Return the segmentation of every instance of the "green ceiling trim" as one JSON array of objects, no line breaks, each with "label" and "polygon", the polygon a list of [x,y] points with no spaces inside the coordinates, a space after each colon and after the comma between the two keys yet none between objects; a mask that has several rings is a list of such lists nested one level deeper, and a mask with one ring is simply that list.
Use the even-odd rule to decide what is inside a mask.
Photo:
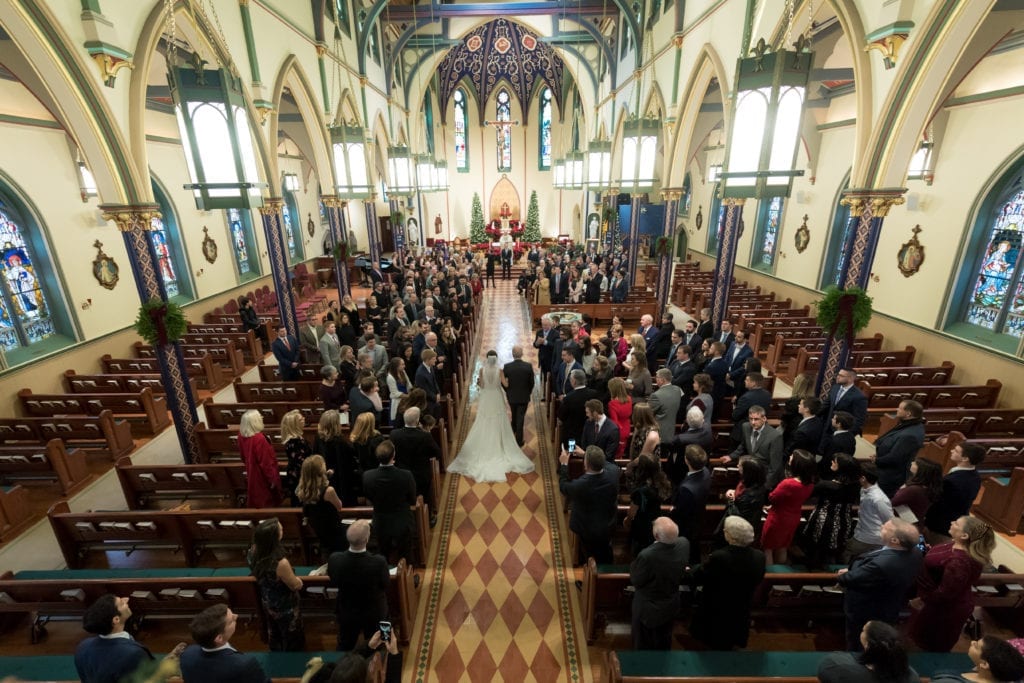
[{"label": "green ceiling trim", "polygon": [[260,73],[258,59],[252,26],[251,15],[249,4],[242,1],[239,5],[242,21],[243,30],[250,67],[252,82],[255,84],[261,83]]}]

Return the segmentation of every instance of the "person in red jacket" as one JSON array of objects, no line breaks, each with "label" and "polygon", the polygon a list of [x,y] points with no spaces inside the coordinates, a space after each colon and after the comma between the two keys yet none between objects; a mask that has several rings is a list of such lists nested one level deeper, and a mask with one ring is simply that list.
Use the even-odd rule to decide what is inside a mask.
[{"label": "person in red jacket", "polygon": [[241,455],[246,468],[247,480],[247,506],[252,508],[280,507],[282,500],[282,487],[275,450],[268,437],[263,432],[264,424],[262,415],[256,410],[248,410],[241,418],[238,442]]}]

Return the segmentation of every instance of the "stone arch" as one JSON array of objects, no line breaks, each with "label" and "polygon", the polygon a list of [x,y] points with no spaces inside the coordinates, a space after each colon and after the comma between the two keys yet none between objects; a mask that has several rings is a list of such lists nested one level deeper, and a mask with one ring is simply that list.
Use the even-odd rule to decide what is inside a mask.
[{"label": "stone arch", "polygon": [[489,205],[489,213],[485,220],[490,221],[499,217],[504,203],[508,203],[511,219],[525,220],[521,208],[521,203],[519,194],[514,185],[508,178],[506,174],[502,174],[502,178],[492,187]]},{"label": "stone arch", "polygon": [[[326,123],[320,108],[317,103],[313,88],[300,63],[294,54],[289,54],[282,64],[274,83],[272,94],[274,108],[269,119],[267,133],[270,146],[276,146],[280,124],[281,103],[286,86],[289,90],[302,117],[304,129],[310,143],[311,158],[309,160],[315,169],[321,193],[329,193],[334,184],[329,141],[326,134]],[[274,154],[270,163],[273,168],[272,178],[278,178],[277,159]]]},{"label": "stone arch", "polygon": [[[675,133],[670,146],[666,150],[667,163],[671,165],[667,170],[666,187],[681,187],[689,164],[689,152],[697,121],[706,91],[713,78],[717,78],[724,94],[728,82],[726,70],[720,56],[711,44],[707,43],[700,50],[695,61],[695,66],[689,76],[680,107],[676,116]],[[727,97],[723,96],[723,115],[727,123],[730,119],[731,111],[731,103]]]}]

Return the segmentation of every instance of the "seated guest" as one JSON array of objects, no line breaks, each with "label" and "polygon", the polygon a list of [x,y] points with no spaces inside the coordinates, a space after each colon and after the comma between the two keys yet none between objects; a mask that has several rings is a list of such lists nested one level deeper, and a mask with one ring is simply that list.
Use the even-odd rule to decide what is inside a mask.
[{"label": "seated guest", "polygon": [[941,492],[938,498],[929,509],[924,523],[932,536],[929,540],[933,543],[943,541],[952,522],[958,518],[968,514],[981,486],[981,479],[976,470],[976,466],[982,463],[985,457],[985,449],[978,444],[965,443],[955,446],[949,457],[953,466],[942,480]]},{"label": "seated guest", "polygon": [[568,465],[570,453],[563,449],[559,457],[559,489],[569,500],[571,508],[569,526],[580,538],[580,547],[585,559],[593,556],[599,565],[612,563],[611,532],[616,520],[620,468],[606,458],[604,450],[591,444],[585,451],[585,474],[574,480],[569,479]]},{"label": "seated guest", "polygon": [[632,615],[631,626],[634,650],[671,650],[672,625],[680,607],[679,587],[690,555],[689,542],[684,538],[680,538],[677,525],[667,517],[658,516],[649,524],[653,527],[650,533],[653,541],[637,553],[630,567],[630,581],[636,590],[632,603]]},{"label": "seated guest", "polygon": [[257,659],[251,655],[238,652],[230,644],[230,640],[236,629],[237,617],[226,604],[218,603],[203,610],[190,622],[189,629],[195,644],[188,646],[181,655],[180,661],[181,675],[184,683],[220,683],[224,681],[236,681],[248,683],[270,683],[271,679],[263,670]]},{"label": "seated guest", "polygon": [[909,666],[907,654],[901,640],[899,631],[885,622],[872,620],[866,623],[859,636],[863,651],[856,654],[846,652],[829,654],[820,662],[817,675],[820,683],[917,683],[921,677]]},{"label": "seated guest", "polygon": [[882,529],[883,525],[894,517],[891,502],[878,485],[878,471],[873,463],[867,462],[861,465],[861,486],[857,524],[853,536],[847,543],[845,559],[849,561],[883,546]]},{"label": "seated guest", "polygon": [[82,621],[83,628],[94,636],[83,640],[76,649],[74,659],[76,671],[83,683],[115,683],[128,678],[147,663],[154,661],[154,657],[146,647],[134,640],[125,629],[126,623],[132,615],[128,597],[118,597],[112,594],[104,594],[85,610]]},{"label": "seated guest", "polygon": [[712,649],[723,650],[746,647],[749,635],[751,602],[755,591],[764,578],[766,564],[764,554],[751,546],[755,538],[754,529],[747,520],[737,516],[727,516],[723,522],[724,534],[727,545],[712,552],[706,561],[695,567],[692,573],[693,584],[704,586],[691,623],[691,634]]},{"label": "seated guest", "polygon": [[923,420],[923,407],[917,401],[906,400],[900,402],[896,415],[898,422],[891,430],[878,437],[875,442],[875,456],[874,461],[879,473],[879,485],[885,495],[891,498],[906,480],[910,464],[924,443],[925,431]]},{"label": "seated guest", "polygon": [[968,655],[974,664],[974,670],[960,675],[949,673],[939,673],[932,676],[930,680],[939,683],[966,683],[971,680],[983,683],[1012,683],[1024,679],[1024,656],[1008,642],[991,635],[987,635],[970,643]]},{"label": "seated guest", "polygon": [[891,500],[894,512],[900,518],[915,524],[922,533],[925,531],[925,519],[933,503],[938,499],[942,489],[942,466],[924,457],[916,457],[911,464],[907,483],[898,490]]}]

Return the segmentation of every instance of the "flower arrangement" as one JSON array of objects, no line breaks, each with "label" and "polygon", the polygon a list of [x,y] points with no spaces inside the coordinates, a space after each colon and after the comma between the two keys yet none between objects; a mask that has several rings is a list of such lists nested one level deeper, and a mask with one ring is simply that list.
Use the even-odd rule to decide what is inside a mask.
[{"label": "flower arrangement", "polygon": [[181,307],[176,304],[153,297],[148,302],[141,304],[134,326],[139,335],[150,345],[163,345],[176,342],[184,335],[187,329],[187,322]]},{"label": "flower arrangement", "polygon": [[666,236],[661,236],[656,240],[655,247],[655,252],[657,256],[662,257],[670,256],[672,248],[672,239]]},{"label": "flower arrangement", "polygon": [[823,298],[815,303],[817,310],[817,323],[830,335],[835,338],[845,337],[848,342],[852,342],[854,336],[868,325],[872,316],[872,299],[861,287],[850,287],[844,290],[831,285],[825,290]]}]

